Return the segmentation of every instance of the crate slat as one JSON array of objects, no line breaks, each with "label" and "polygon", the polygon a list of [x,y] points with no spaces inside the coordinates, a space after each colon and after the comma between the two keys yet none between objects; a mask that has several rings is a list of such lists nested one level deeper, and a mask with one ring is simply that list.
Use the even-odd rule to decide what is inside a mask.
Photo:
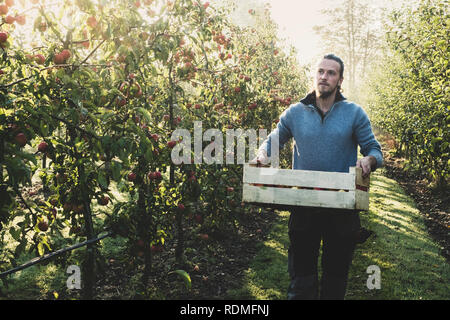
[{"label": "crate slat", "polygon": [[[370,181],[369,177],[362,178],[362,168],[351,167],[349,173],[314,171],[255,167],[245,163],[243,175],[243,201],[248,203],[291,207],[292,206],[300,206],[360,210],[369,210],[369,191]],[[321,190],[323,189],[333,189],[331,190]]]},{"label": "crate slat", "polygon": [[253,202],[271,204],[280,204],[292,206],[326,207],[330,207],[330,203],[334,208],[347,209],[355,209],[355,191],[342,192],[321,190],[320,191],[314,190],[287,188],[265,187],[260,187],[247,184],[243,184],[243,202]]},{"label": "crate slat", "polygon": [[312,187],[331,189],[355,190],[355,173],[326,172],[320,171],[294,170],[288,169],[266,168],[253,167],[245,163],[243,183],[266,184],[292,186]]},{"label": "crate slat", "polygon": [[349,173],[354,174],[356,177],[356,185],[367,187],[371,186],[370,185],[370,179],[369,177],[365,178],[362,177],[362,169],[357,167],[352,167],[349,169]]},{"label": "crate slat", "polygon": [[362,210],[369,210],[369,194],[367,191],[355,190],[355,205],[354,203],[355,209]]}]

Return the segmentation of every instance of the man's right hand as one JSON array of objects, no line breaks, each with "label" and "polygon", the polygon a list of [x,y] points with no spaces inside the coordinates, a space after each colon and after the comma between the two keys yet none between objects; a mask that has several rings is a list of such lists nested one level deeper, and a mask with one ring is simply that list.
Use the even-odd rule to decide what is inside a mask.
[{"label": "man's right hand", "polygon": [[263,167],[270,167],[269,160],[269,158],[266,151],[264,150],[259,150],[257,155],[254,159],[250,160],[249,164],[250,166]]}]

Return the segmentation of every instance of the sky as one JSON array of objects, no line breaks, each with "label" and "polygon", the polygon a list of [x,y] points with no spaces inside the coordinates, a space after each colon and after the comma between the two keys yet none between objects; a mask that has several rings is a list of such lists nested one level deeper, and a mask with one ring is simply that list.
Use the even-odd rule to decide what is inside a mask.
[{"label": "sky", "polygon": [[[299,64],[304,65],[316,62],[317,58],[324,54],[321,49],[319,36],[317,36],[313,30],[313,26],[323,25],[327,23],[327,17],[321,14],[321,10],[327,8],[331,8],[339,5],[340,1],[332,0],[248,0],[259,4],[269,3],[271,7],[271,17],[279,25],[279,37],[286,39],[286,43],[294,46],[297,50]],[[404,2],[397,0],[379,0],[369,2],[373,7],[388,8],[399,7]],[[242,3],[248,2],[244,0]]]},{"label": "sky", "polygon": [[300,64],[305,64],[311,62],[317,55],[321,54],[319,39],[312,30],[313,26],[323,24],[323,18],[320,14],[320,10],[326,7],[330,0],[257,0],[262,3],[269,2],[272,8],[271,13],[272,17],[279,27],[279,36],[286,39],[286,41],[298,49],[298,57]]}]

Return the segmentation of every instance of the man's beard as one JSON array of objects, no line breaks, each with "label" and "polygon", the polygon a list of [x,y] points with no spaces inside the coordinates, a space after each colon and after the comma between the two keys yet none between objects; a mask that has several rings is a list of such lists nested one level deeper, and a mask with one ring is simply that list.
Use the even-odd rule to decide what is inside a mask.
[{"label": "man's beard", "polygon": [[[339,90],[339,87],[335,87],[333,90],[327,91],[322,92],[317,89],[316,92],[318,98],[322,99],[326,99],[333,95]],[[337,91],[336,90],[337,88]]]}]

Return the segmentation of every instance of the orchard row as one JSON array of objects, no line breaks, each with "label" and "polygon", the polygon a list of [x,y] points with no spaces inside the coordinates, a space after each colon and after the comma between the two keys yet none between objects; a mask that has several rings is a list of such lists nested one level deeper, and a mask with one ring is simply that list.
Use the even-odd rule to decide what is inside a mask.
[{"label": "orchard row", "polygon": [[[252,26],[238,26],[231,22],[225,10],[192,0],[156,1],[65,1],[54,8],[51,3],[34,1],[25,8],[10,1],[4,3],[10,11],[0,11],[3,21],[0,32],[0,149],[0,189],[1,260],[13,263],[21,253],[31,248],[41,254],[54,249],[55,239],[90,239],[105,230],[111,230],[128,239],[130,255],[138,255],[145,265],[144,284],[151,269],[152,256],[163,250],[166,238],[177,241],[176,258],[182,263],[184,256],[184,224],[197,222],[199,242],[208,239],[208,230],[228,228],[249,209],[241,205],[241,187],[242,167],[238,165],[172,164],[170,154],[177,141],[171,141],[171,133],[178,128],[192,129],[194,121],[202,121],[203,128],[272,129],[283,109],[307,91],[306,72],[298,67],[292,51],[286,52],[276,35],[276,27],[267,12],[252,10],[248,13]],[[92,272],[95,262],[95,250],[88,250],[83,266]],[[31,195],[24,192],[37,183],[42,184],[43,194]],[[92,296],[93,271],[92,278],[87,280],[86,297]],[[26,26],[31,31],[29,39],[19,38]],[[10,16],[8,12],[24,12],[23,25],[17,15]],[[203,141],[203,148],[212,142]],[[5,270],[9,263],[0,266]]]},{"label": "orchard row", "polygon": [[422,0],[416,9],[402,9],[394,12],[391,16],[386,45],[385,58],[379,67],[380,72],[372,82],[372,88],[373,96],[370,107],[373,122],[379,127],[393,135],[398,143],[397,151],[409,160],[409,167],[426,173],[432,182],[439,187],[448,187],[450,175],[450,118],[449,99],[450,95],[449,68],[450,61],[449,30],[450,18],[446,1],[434,1]]}]

